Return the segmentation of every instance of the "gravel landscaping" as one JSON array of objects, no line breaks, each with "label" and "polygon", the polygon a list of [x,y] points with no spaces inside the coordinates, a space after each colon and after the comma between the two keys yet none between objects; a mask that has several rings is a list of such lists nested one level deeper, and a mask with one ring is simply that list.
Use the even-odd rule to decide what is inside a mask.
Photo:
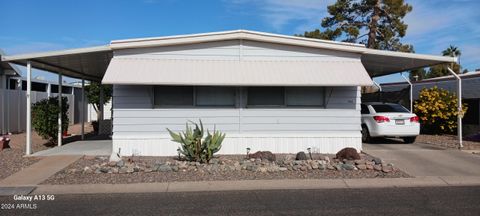
[{"label": "gravel landscaping", "polygon": [[334,159],[335,155],[313,155],[313,160],[296,160],[295,155],[276,155],[276,160],[272,161],[252,158],[247,160],[244,155],[222,155],[215,158],[208,164],[203,164],[196,162],[179,161],[177,157],[124,157],[120,162],[109,162],[108,157],[100,156],[96,157],[86,156],[46,180],[41,184],[111,184],[153,182],[192,181],[233,180],[278,179],[323,179],[346,178],[387,178],[410,177],[409,175],[398,169],[392,164],[388,164],[377,158],[364,154],[360,154],[361,158],[357,160],[345,160],[341,161]]},{"label": "gravel landscaping", "polygon": [[[25,149],[26,135],[24,132],[19,134],[13,134],[9,136],[10,140],[11,140],[9,144],[10,148],[0,151],[0,180],[1,180],[31,165],[39,161],[42,158],[34,157],[24,157],[25,153]],[[35,152],[47,149],[53,147],[48,141],[43,139],[34,132],[32,134],[32,150]],[[80,130],[80,125],[73,125],[69,127],[69,133],[79,134]],[[92,128],[86,124],[86,133],[92,131]]]},{"label": "gravel landscaping", "polygon": [[[451,135],[427,135],[424,134],[417,136],[416,143],[423,143],[425,144],[437,146],[445,148],[458,148],[458,140],[457,136]],[[463,150],[480,150],[480,142],[464,140],[463,143],[464,147]]]}]

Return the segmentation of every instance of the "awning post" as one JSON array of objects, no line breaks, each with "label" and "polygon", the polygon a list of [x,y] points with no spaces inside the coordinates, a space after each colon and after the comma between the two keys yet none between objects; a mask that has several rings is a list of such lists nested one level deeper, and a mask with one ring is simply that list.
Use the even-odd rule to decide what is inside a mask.
[{"label": "awning post", "polygon": [[[104,89],[102,85],[100,83],[99,85],[100,90],[99,103],[99,114],[98,119],[99,121],[104,120]],[[99,123],[100,125],[100,122]]]},{"label": "awning post", "polygon": [[458,111],[457,120],[457,133],[459,144],[459,148],[463,148],[463,137],[462,120],[463,116],[462,97],[462,81],[461,79],[451,68],[447,67],[448,71],[458,80],[458,86],[457,92],[458,102],[457,107]]},{"label": "awning post", "polygon": [[1,120],[2,118],[1,127],[1,134],[5,134],[7,133],[6,126],[6,106],[7,108],[5,101],[7,87],[6,89],[5,85],[6,87],[6,83],[5,79],[6,75],[2,74],[0,76],[0,82],[1,102]]},{"label": "awning post", "polygon": [[401,76],[407,81],[410,87],[409,95],[410,105],[410,113],[413,113],[413,85],[409,79],[402,74]]},{"label": "awning post", "polygon": [[62,108],[63,110],[62,103],[62,82],[63,82],[61,73],[59,73],[58,76],[58,104],[59,108],[58,121],[58,127],[57,142],[58,146],[61,146],[62,144],[63,139],[62,122]]},{"label": "awning post", "polygon": [[30,155],[32,153],[31,146],[32,142],[31,137],[31,62],[27,60],[27,84],[26,101],[27,105],[26,110],[26,155]]},{"label": "awning post", "polygon": [[80,112],[81,120],[81,139],[84,140],[84,134],[85,112],[85,89],[84,91],[85,85],[85,80],[82,76],[81,89],[81,114]]}]

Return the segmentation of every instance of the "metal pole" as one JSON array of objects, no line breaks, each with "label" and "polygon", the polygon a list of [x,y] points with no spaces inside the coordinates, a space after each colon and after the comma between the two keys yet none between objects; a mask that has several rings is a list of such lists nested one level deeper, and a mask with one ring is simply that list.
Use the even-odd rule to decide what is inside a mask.
[{"label": "metal pole", "polygon": [[26,110],[26,155],[30,155],[32,153],[31,146],[32,142],[31,137],[31,62],[27,60],[27,84],[26,101],[27,105]]},{"label": "metal pole", "polygon": [[402,74],[401,76],[407,81],[410,87],[410,93],[409,91],[410,97],[409,95],[410,99],[410,113],[413,113],[413,85],[409,79]]},{"label": "metal pole", "polygon": [[84,78],[82,78],[81,87],[81,120],[81,139],[84,140],[84,132],[85,114],[85,89],[84,91],[85,86],[85,82]]},{"label": "metal pole", "polygon": [[0,81],[1,101],[1,112],[2,118],[1,116],[2,121],[1,123],[2,127],[1,130],[1,134],[6,134],[6,110],[5,95],[7,90],[6,89],[6,83],[5,79],[6,75],[0,75]]},{"label": "metal pole", "polygon": [[457,125],[457,133],[459,144],[459,148],[463,148],[463,135],[462,120],[463,116],[462,99],[462,81],[461,79],[451,68],[447,67],[448,71],[458,80],[458,90],[457,88],[458,101],[457,108],[458,106]]},{"label": "metal pole", "polygon": [[59,111],[60,111],[58,115],[58,126],[57,143],[59,147],[60,145],[61,147],[63,138],[62,123],[62,108],[63,110],[62,103],[62,75],[60,72],[58,75],[58,101]]},{"label": "metal pole", "polygon": [[49,82],[47,85],[47,97],[50,98],[51,96],[51,85]]}]

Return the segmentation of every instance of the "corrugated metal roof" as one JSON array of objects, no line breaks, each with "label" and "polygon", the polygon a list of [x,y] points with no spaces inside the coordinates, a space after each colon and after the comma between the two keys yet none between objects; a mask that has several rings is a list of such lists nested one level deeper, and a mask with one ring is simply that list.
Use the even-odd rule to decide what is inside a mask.
[{"label": "corrugated metal roof", "polygon": [[360,61],[283,61],[211,60],[181,60],[159,59],[129,58],[113,58],[110,63],[102,82],[107,84],[168,85],[214,85],[237,86],[368,86],[373,84],[368,74]]}]

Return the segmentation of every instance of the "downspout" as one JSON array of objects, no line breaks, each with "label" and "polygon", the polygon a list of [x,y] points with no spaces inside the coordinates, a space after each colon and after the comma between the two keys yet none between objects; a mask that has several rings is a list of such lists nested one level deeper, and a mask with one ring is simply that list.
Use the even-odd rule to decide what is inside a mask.
[{"label": "downspout", "polygon": [[463,137],[462,120],[463,116],[462,97],[462,84],[460,76],[457,75],[451,68],[447,67],[448,71],[458,80],[458,87],[457,91],[458,97],[458,102],[457,106],[458,110],[457,119],[457,134],[459,143],[459,147],[460,149],[463,148]]},{"label": "downspout", "polygon": [[413,85],[409,79],[402,74],[401,76],[407,81],[410,87],[410,93],[409,91],[410,96],[408,97],[410,97],[409,101],[410,99],[410,113],[413,113]]}]

